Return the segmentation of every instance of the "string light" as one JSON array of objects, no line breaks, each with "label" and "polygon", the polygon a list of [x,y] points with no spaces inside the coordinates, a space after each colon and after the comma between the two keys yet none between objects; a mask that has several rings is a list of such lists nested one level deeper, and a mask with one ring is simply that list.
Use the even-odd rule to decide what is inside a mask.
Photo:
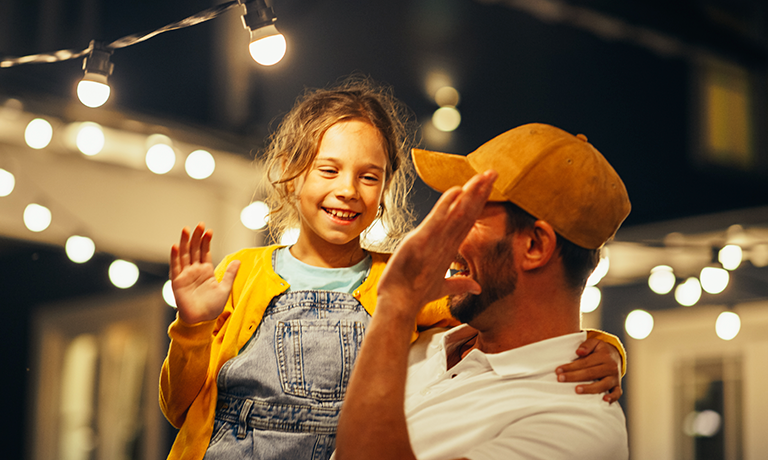
[{"label": "string light", "polygon": [[273,10],[262,0],[247,1],[243,0],[238,0],[243,6],[245,11],[242,17],[243,25],[250,35],[249,52],[254,60],[261,65],[268,66],[274,65],[284,57],[287,47],[285,37],[275,28],[276,17]]},{"label": "string light", "polygon": [[84,105],[94,108],[101,106],[108,100],[111,90],[107,81],[113,70],[113,65],[109,59],[115,50],[123,48],[145,41],[162,33],[192,26],[211,20],[236,7],[244,6],[243,24],[250,33],[249,51],[256,62],[266,66],[279,62],[286,53],[286,42],[284,36],[278,32],[274,24],[277,19],[272,8],[267,6],[263,0],[234,0],[207,9],[181,20],[167,25],[151,32],[128,35],[109,43],[92,40],[87,48],[81,50],[65,49],[47,53],[42,53],[20,57],[5,57],[0,60],[0,68],[7,68],[25,64],[58,62],[85,57],[83,64],[84,76],[77,86],[78,97]]},{"label": "string light", "polygon": [[94,40],[90,43],[88,56],[84,59],[83,64],[84,76],[77,86],[77,92],[79,100],[88,107],[95,108],[102,106],[109,98],[111,91],[110,87],[108,83],[108,78],[112,73],[114,65],[109,59],[113,51],[100,42]]}]

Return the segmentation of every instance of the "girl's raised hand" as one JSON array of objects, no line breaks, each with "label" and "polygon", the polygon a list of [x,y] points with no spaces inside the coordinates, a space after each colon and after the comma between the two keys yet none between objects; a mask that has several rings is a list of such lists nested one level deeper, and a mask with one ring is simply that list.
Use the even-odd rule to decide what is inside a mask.
[{"label": "girl's raised hand", "polygon": [[178,318],[185,323],[192,324],[217,318],[224,308],[240,264],[240,260],[235,260],[229,264],[221,282],[216,279],[210,251],[210,244],[212,237],[212,230],[206,230],[204,223],[199,223],[190,236],[190,231],[186,226],[182,231],[179,245],[172,245],[170,259],[170,277],[177,307]]}]

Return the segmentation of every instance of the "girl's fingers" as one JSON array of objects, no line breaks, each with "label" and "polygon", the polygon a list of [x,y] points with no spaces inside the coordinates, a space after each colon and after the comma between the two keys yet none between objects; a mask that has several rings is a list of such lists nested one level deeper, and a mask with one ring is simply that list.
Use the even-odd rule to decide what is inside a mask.
[{"label": "girl's fingers", "polygon": [[201,262],[201,244],[202,236],[205,230],[205,225],[201,221],[195,228],[192,234],[190,241],[190,263],[197,263]]},{"label": "girl's fingers", "polygon": [[179,249],[179,260],[181,269],[182,269],[190,264],[189,243],[190,235],[190,231],[188,227],[184,227],[182,230],[181,236],[178,249]]},{"label": "girl's fingers", "polygon": [[169,279],[173,280],[181,271],[181,267],[179,253],[179,249],[177,245],[172,245],[170,257],[169,272]]},{"label": "girl's fingers", "polygon": [[212,238],[212,230],[209,229],[204,232],[202,236],[201,247],[201,263],[212,263],[212,258],[210,250],[210,246]]}]

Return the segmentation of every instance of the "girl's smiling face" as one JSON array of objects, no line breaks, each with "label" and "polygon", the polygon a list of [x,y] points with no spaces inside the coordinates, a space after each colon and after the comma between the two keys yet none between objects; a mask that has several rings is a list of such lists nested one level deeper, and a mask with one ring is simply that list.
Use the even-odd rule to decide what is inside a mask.
[{"label": "girl's smiling face", "polygon": [[342,247],[347,246],[349,250],[360,250],[359,235],[375,220],[386,184],[387,157],[380,132],[367,122],[352,119],[339,122],[329,128],[323,136],[313,163],[306,173],[295,180],[295,191],[301,223],[299,237],[293,254],[324,253],[328,250],[344,252]]}]

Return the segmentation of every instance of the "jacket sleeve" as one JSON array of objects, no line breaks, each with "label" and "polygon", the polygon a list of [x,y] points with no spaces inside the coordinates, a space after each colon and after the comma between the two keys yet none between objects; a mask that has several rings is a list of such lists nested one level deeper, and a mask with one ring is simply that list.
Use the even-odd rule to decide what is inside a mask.
[{"label": "jacket sleeve", "polygon": [[444,297],[428,304],[423,308],[417,317],[417,329],[420,331],[437,327],[453,327],[462,324],[451,316],[447,297]]},{"label": "jacket sleeve", "polygon": [[[171,340],[167,355],[162,365],[159,386],[159,405],[164,415],[175,428],[179,428],[185,420],[188,409],[197,397],[207,378],[211,361],[211,350],[214,339],[222,330],[233,309],[233,299],[231,293],[223,311],[217,319],[193,324],[184,323],[178,317],[169,325],[168,334]],[[233,256],[228,256],[217,267],[215,273],[219,281]]]},{"label": "jacket sleeve", "polygon": [[626,373],[627,364],[626,351],[622,343],[617,336],[611,334],[603,331],[591,329],[587,329],[587,338],[595,338],[614,346],[619,351],[622,360],[621,371],[622,378]]}]

